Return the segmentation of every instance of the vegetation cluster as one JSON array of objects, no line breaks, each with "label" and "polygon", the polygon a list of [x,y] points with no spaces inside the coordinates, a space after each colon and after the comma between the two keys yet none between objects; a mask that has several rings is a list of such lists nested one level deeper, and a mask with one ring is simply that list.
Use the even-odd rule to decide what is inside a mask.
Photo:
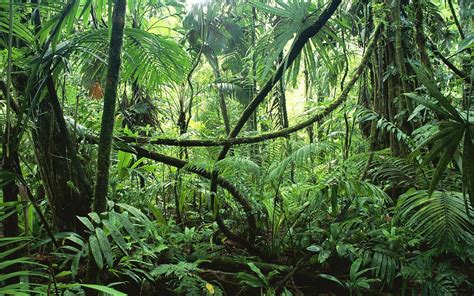
[{"label": "vegetation cluster", "polygon": [[0,295],[441,295],[474,295],[474,96],[473,92],[474,2],[466,0],[107,0],[0,0],[0,130],[1,152],[0,179]]}]

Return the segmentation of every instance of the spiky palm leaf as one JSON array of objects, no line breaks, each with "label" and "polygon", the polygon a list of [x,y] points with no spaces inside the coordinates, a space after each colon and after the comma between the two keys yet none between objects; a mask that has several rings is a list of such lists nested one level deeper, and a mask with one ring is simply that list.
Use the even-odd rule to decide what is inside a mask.
[{"label": "spiky palm leaf", "polygon": [[280,182],[280,179],[283,175],[289,166],[293,164],[299,166],[303,165],[312,157],[317,157],[324,154],[334,152],[337,148],[335,144],[331,142],[327,141],[325,142],[321,142],[308,144],[301,147],[292,152],[288,157],[284,158],[281,162],[273,163],[270,167],[268,172],[265,177],[268,182]]},{"label": "spiky palm leaf", "polygon": [[[138,82],[138,84],[150,90],[155,90],[162,85],[168,83],[178,83],[183,80],[190,66],[189,58],[180,45],[168,38],[141,30],[128,28],[124,31],[123,64],[122,79],[126,80],[130,79]],[[92,30],[84,34],[77,36],[68,42],[68,46],[64,50],[63,57],[73,53],[77,53],[79,57],[76,62],[83,65],[82,71],[84,76],[90,80],[91,75],[95,80],[102,81],[105,74],[105,54],[108,42],[108,29],[101,29],[99,30]]]},{"label": "spiky palm leaf", "polygon": [[[272,69],[279,58],[280,54],[295,40],[295,36],[299,34],[318,17],[318,13],[321,9],[309,1],[299,0],[292,0],[287,2],[277,1],[274,5],[270,5],[259,2],[255,2],[255,7],[276,20],[273,29],[264,34],[258,41],[255,52],[261,57],[257,66],[258,74],[262,79],[267,79]],[[301,55],[296,58],[294,63],[287,69],[286,78],[295,87],[298,81],[298,76],[302,67],[302,60],[304,58],[309,77],[314,81],[322,78],[316,74],[320,66],[324,66],[324,71],[326,75],[336,78],[342,69],[345,61],[339,57],[341,51],[338,45],[343,46],[344,44],[339,36],[339,29],[346,30],[340,21],[337,30],[330,29],[330,23],[322,29],[317,38],[313,38],[305,46]],[[335,81],[338,79],[330,79],[330,81]]]},{"label": "spiky palm leaf", "polygon": [[452,248],[459,251],[467,244],[472,244],[474,235],[474,225],[472,220],[466,211],[465,202],[462,193],[457,192],[435,191],[430,196],[426,190],[414,190],[412,189],[401,196],[397,203],[396,210],[396,219],[412,228],[414,232],[424,238],[434,246],[444,250],[448,250]]}]

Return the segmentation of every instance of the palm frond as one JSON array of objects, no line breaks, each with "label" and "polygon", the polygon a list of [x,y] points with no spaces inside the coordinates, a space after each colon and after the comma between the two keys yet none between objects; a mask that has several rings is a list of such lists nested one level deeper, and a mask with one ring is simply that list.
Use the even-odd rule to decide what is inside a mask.
[{"label": "palm frond", "polygon": [[151,89],[155,89],[160,85],[164,83],[179,83],[184,80],[190,67],[190,61],[187,55],[181,46],[172,40],[155,34],[136,29],[126,29],[125,32],[126,41],[124,49],[124,61],[125,66],[123,74],[124,79],[132,78],[144,86]]},{"label": "palm frond", "polygon": [[456,192],[434,191],[430,197],[426,190],[410,190],[401,196],[397,203],[396,210],[396,219],[412,228],[414,232],[425,238],[430,244],[443,250],[448,250],[452,248],[459,251],[467,244],[472,244],[474,235],[473,229],[474,225],[466,210],[465,201],[462,193]]},{"label": "palm frond", "polygon": [[408,135],[400,128],[394,123],[389,120],[376,112],[362,106],[358,106],[357,111],[357,115],[360,122],[365,122],[370,121],[377,120],[376,126],[379,130],[393,134],[398,141],[404,144],[412,150],[415,150],[415,146],[410,136]]},{"label": "palm frond", "polygon": [[300,165],[300,166],[306,163],[311,157],[315,157],[323,155],[326,153],[334,152],[337,147],[334,143],[330,142],[319,142],[315,143],[311,143],[303,146],[297,149],[288,156],[281,161],[270,166],[266,179],[268,181],[278,181],[283,175],[286,170],[291,164]]},{"label": "palm frond", "polygon": [[250,159],[238,156],[231,156],[233,157],[228,157],[221,161],[217,163],[216,167],[221,173],[224,176],[243,174],[249,174],[253,176],[260,176],[261,171],[260,166]]},{"label": "palm frond", "polygon": [[[190,66],[189,58],[181,46],[171,39],[159,35],[136,29],[127,28],[124,33],[123,62],[122,78],[126,80],[130,79],[137,82],[141,86],[149,90],[155,90],[164,84],[173,83],[179,83],[183,81]],[[54,52],[48,51],[45,55],[42,63],[53,60],[60,61],[64,58],[75,54],[79,56],[75,63],[82,68],[84,82],[87,87],[97,81],[101,82],[105,79],[106,59],[107,46],[109,41],[107,29],[99,29],[97,30],[90,30],[81,34],[75,35],[70,39],[62,42],[57,45]]]}]

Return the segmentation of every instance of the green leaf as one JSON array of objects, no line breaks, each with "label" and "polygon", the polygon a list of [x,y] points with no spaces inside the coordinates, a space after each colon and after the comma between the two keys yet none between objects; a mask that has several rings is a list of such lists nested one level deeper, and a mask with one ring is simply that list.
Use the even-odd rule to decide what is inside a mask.
[{"label": "green leaf", "polygon": [[84,217],[77,216],[78,219],[86,226],[89,231],[94,232],[94,227],[93,225],[88,218]]},{"label": "green leaf", "polygon": [[87,215],[97,224],[100,224],[101,222],[101,220],[99,216],[96,212],[92,212]]},{"label": "green leaf", "polygon": [[72,279],[74,280],[76,275],[78,274],[79,265],[81,257],[81,256],[80,252],[79,254],[75,255],[72,260],[71,263],[71,267]]},{"label": "green leaf", "polygon": [[430,94],[440,103],[453,118],[455,120],[459,122],[463,122],[463,120],[459,113],[449,102],[439,90],[433,81],[428,78],[424,70],[417,66],[414,62],[410,61],[412,67],[416,73],[418,78],[423,84],[427,89]]},{"label": "green leaf", "polygon": [[433,175],[432,180],[429,187],[428,194],[431,195],[435,189],[440,180],[448,165],[453,159],[454,153],[458,147],[463,135],[463,130],[457,131],[456,135],[452,138],[451,142],[447,143],[446,142],[447,146],[440,159]]},{"label": "green leaf", "polygon": [[14,173],[1,169],[0,172],[0,183],[3,187],[4,186],[13,181],[18,177],[18,175]]},{"label": "green leaf", "polygon": [[362,263],[362,259],[360,258],[359,258],[353,262],[350,268],[350,278],[354,280],[357,278],[357,272],[359,269]]},{"label": "green leaf", "polygon": [[254,1],[253,4],[257,9],[282,17],[288,18],[292,16],[291,15],[288,10],[287,10],[273,6],[268,5],[258,1]]},{"label": "green leaf", "polygon": [[473,33],[469,35],[461,41],[459,42],[458,46],[458,50],[456,54],[469,48],[473,48],[474,46],[474,33]]},{"label": "green leaf", "polygon": [[462,134],[462,129],[456,128],[458,129],[453,129],[452,133],[446,134],[443,133],[444,137],[440,138],[439,139],[435,145],[429,149],[428,154],[424,157],[422,162],[420,166],[424,166],[425,165],[434,159],[438,154],[446,149],[446,147],[458,138],[460,133]]},{"label": "green leaf", "polygon": [[453,248],[462,251],[465,246],[471,243],[474,236],[473,229],[473,223],[466,210],[463,196],[460,192],[440,191],[434,191],[430,197],[426,190],[416,190],[412,189],[400,196],[397,202],[395,219],[400,223],[411,228],[415,234],[432,245],[443,250],[453,250]]},{"label": "green leaf", "polygon": [[323,249],[319,246],[315,245],[310,245],[312,246],[309,246],[305,249],[308,251],[316,253],[320,252]]},{"label": "green leaf", "polygon": [[89,288],[94,290],[106,293],[111,295],[118,296],[127,296],[127,294],[114,289],[106,286],[101,285],[89,284],[79,284],[83,287]]},{"label": "green leaf", "polygon": [[466,190],[469,195],[470,203],[471,207],[474,207],[474,145],[472,141],[474,137],[472,135],[470,129],[466,128],[464,139],[464,143],[462,161],[463,165],[462,169],[463,173],[463,180]]},{"label": "green leaf", "polygon": [[159,209],[154,205],[150,202],[149,204],[148,202],[148,207],[151,211],[155,218],[158,223],[162,225],[167,225],[167,224],[166,220]]},{"label": "green leaf", "polygon": [[120,178],[127,176],[128,170],[128,166],[129,168],[131,162],[133,158],[133,154],[121,151],[120,150],[117,154],[118,161],[117,166],[117,171]]},{"label": "green leaf", "polygon": [[121,233],[118,228],[109,221],[107,220],[103,220],[103,223],[111,235],[114,241],[120,249],[124,254],[128,255],[127,250],[127,245]]},{"label": "green leaf", "polygon": [[112,212],[111,214],[118,219],[125,229],[128,232],[135,242],[139,244],[143,247],[147,248],[147,244],[143,243],[139,236],[135,230],[135,228],[130,220],[122,214],[117,214],[119,213]]},{"label": "green leaf", "polygon": [[109,268],[113,267],[114,256],[109,242],[107,237],[104,231],[100,228],[96,228],[96,235],[101,249]]},{"label": "green leaf", "polygon": [[416,101],[431,110],[439,114],[442,114],[454,119],[452,115],[448,112],[443,109],[439,106],[417,95],[413,93],[404,93],[404,95]]},{"label": "green leaf", "polygon": [[265,283],[266,286],[268,286],[268,281],[264,274],[261,271],[255,264],[250,262],[251,263],[247,263],[251,270],[257,274],[261,281]]},{"label": "green leaf", "polygon": [[103,259],[102,254],[98,240],[95,236],[96,235],[91,235],[89,238],[89,244],[90,250],[93,256],[98,268],[101,270],[103,267]]},{"label": "green leaf", "polygon": [[253,275],[249,274],[245,272],[239,272],[237,273],[237,277],[240,281],[240,282],[254,288],[258,288],[265,287],[264,283],[257,277]]},{"label": "green leaf", "polygon": [[442,123],[439,124],[439,130],[425,140],[421,143],[418,146],[414,152],[418,151],[423,147],[427,145],[431,144],[451,133],[460,128],[460,127],[463,128],[457,123],[451,122],[447,122],[447,124],[446,125]]}]

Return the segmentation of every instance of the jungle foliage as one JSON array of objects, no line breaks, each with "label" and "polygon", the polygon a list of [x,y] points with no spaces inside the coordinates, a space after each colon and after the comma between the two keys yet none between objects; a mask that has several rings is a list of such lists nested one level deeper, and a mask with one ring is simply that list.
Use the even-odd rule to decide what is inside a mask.
[{"label": "jungle foliage", "polygon": [[466,0],[275,0],[0,0],[0,131],[1,149],[0,186],[0,295],[458,295],[474,295],[474,96],[473,92],[474,4]]}]

